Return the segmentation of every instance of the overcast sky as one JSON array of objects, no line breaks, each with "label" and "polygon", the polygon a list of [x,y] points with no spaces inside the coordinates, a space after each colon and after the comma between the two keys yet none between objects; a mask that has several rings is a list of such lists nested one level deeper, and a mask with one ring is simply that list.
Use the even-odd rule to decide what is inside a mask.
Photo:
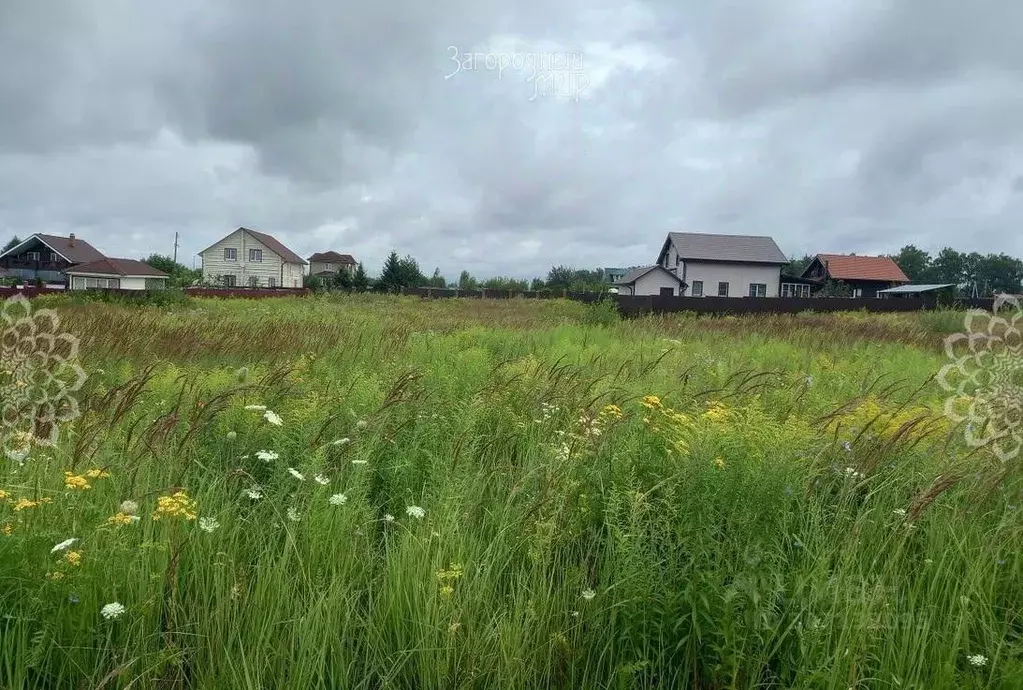
[{"label": "overcast sky", "polygon": [[906,244],[1023,254],[1023,3],[1000,0],[795,0],[775,1],[473,0],[175,0],[5,0],[0,3],[0,229],[4,236],[75,232],[112,256],[170,253],[178,230],[182,263],[241,224],[271,233],[301,255],[332,249],[353,254],[374,274],[391,248],[416,256],[427,274],[436,266],[451,280],[463,267],[478,275],[540,276],[553,262],[588,267],[652,263],[668,230],[772,235],[788,255],[818,252],[888,253]]}]

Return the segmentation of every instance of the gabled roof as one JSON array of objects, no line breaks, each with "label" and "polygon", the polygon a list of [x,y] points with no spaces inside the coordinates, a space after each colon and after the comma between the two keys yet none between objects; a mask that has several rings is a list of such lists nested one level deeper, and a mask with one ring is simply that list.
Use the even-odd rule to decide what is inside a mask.
[{"label": "gabled roof", "polygon": [[73,241],[68,237],[64,237],[39,233],[30,236],[12,248],[0,254],[0,258],[9,254],[19,253],[27,245],[35,241],[39,241],[70,263],[74,264],[95,261],[105,257],[88,242],[76,237]]},{"label": "gabled roof", "polygon": [[877,294],[911,294],[936,291],[955,287],[955,284],[908,284],[888,289],[879,290]]},{"label": "gabled roof", "polygon": [[790,262],[772,238],[767,236],[730,235],[698,233],[670,232],[658,257],[658,263],[663,262],[669,243],[673,243],[680,257],[684,260],[720,261],[742,263],[761,263],[782,265]]},{"label": "gabled roof", "polygon": [[83,274],[87,273],[109,275],[138,277],[167,278],[167,274],[141,261],[119,258],[103,258],[99,260],[76,265],[65,270],[64,274]]},{"label": "gabled roof", "polygon": [[310,262],[326,262],[346,264],[355,264],[356,262],[353,256],[346,254],[340,254],[334,251],[314,253],[308,260]]},{"label": "gabled roof", "polygon": [[[909,279],[894,261],[890,257],[882,256],[868,256],[829,254],[818,254],[816,258],[824,263],[830,278],[837,280],[864,280],[909,283]],[[805,275],[813,264],[804,271]]]},{"label": "gabled roof", "polygon": [[633,284],[638,280],[652,271],[659,270],[670,276],[680,284],[684,284],[682,280],[674,273],[666,269],[660,265],[654,265],[650,266],[642,267],[632,269],[626,273],[623,277],[618,280],[614,281],[614,285],[629,285]]},{"label": "gabled roof", "polygon": [[285,246],[275,238],[270,235],[243,227],[239,227],[233,232],[201,251],[198,253],[201,255],[223,240],[236,232],[242,231],[249,234],[275,253],[286,263],[296,263],[304,265],[306,261]]}]

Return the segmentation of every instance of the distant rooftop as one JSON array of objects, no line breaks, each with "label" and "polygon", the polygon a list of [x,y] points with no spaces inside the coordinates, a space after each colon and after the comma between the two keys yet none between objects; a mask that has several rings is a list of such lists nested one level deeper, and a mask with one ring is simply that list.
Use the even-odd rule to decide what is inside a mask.
[{"label": "distant rooftop", "polygon": [[916,285],[908,284],[888,289],[879,290],[877,294],[910,294],[935,291],[937,290],[955,287],[955,284],[920,284]]}]

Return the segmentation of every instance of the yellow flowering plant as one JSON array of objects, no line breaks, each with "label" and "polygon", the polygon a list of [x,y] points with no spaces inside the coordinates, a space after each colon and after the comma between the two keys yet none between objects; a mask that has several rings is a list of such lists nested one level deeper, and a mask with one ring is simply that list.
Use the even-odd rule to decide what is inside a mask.
[{"label": "yellow flowering plant", "polygon": [[153,514],[153,520],[180,518],[187,520],[195,520],[197,517],[197,507],[196,502],[189,497],[185,491],[179,491],[169,496],[163,496],[157,499],[157,506]]}]

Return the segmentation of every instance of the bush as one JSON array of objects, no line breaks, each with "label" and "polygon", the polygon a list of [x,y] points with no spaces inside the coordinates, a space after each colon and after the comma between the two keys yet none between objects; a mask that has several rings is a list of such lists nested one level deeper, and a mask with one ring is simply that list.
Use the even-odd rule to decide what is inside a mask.
[{"label": "bush", "polygon": [[587,305],[582,317],[581,321],[584,325],[597,326],[611,326],[618,323],[622,318],[618,309],[617,303],[614,299],[604,298],[594,304]]}]

